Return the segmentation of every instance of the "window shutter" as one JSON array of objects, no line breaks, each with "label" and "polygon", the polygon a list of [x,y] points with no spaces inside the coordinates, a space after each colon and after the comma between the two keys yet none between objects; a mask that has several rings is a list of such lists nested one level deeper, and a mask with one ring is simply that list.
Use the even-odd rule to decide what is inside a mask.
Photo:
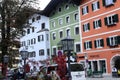
[{"label": "window shutter", "polygon": [[84,49],[86,49],[86,43],[84,41]]},{"label": "window shutter", "polygon": [[101,27],[101,20],[99,20],[98,23],[99,23],[99,27]]},{"label": "window shutter", "polygon": [[103,4],[104,7],[105,5],[105,0],[102,0]]},{"label": "window shutter", "polygon": [[102,38],[100,41],[101,43],[100,44],[103,48],[104,46],[104,40]]},{"label": "window shutter", "polygon": [[89,12],[88,7],[87,5],[87,14]]},{"label": "window shutter", "polygon": [[92,11],[94,11],[94,7],[92,3]]},{"label": "window shutter", "polygon": [[107,17],[104,18],[105,25],[108,25],[107,21]]},{"label": "window shutter", "polygon": [[115,45],[118,45],[118,39],[116,35],[115,40]]},{"label": "window shutter", "polygon": [[83,7],[82,10],[82,16],[84,14],[83,11]]},{"label": "window shutter", "polygon": [[116,1],[117,0],[113,0],[114,4]]},{"label": "window shutter", "polygon": [[106,40],[107,42],[107,46],[110,46],[110,42],[108,37]]},{"label": "window shutter", "polygon": [[117,36],[117,39],[119,45],[120,43],[120,36]]},{"label": "window shutter", "polygon": [[89,42],[90,48],[92,48],[92,41]]},{"label": "window shutter", "polygon": [[93,21],[93,27],[95,30],[95,21]]},{"label": "window shutter", "polygon": [[90,23],[86,24],[88,25],[88,29],[90,30]]},{"label": "window shutter", "polygon": [[95,49],[97,47],[96,43],[96,39],[94,42]]},{"label": "window shutter", "polygon": [[83,24],[83,31],[85,31],[85,26]]},{"label": "window shutter", "polygon": [[97,2],[98,10],[100,8],[99,1]]},{"label": "window shutter", "polygon": [[118,14],[115,14],[114,17],[114,22],[118,22],[119,21],[118,18]]}]

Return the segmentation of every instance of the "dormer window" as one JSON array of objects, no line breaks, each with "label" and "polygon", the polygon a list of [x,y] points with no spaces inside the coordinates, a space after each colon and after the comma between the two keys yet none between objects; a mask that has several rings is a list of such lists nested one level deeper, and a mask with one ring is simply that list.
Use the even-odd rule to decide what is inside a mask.
[{"label": "dormer window", "polygon": [[66,5],[65,8],[66,9],[68,10],[69,9],[69,5]]},{"label": "dormer window", "polygon": [[61,8],[59,8],[58,11],[61,12]]},{"label": "dormer window", "polygon": [[35,18],[32,18],[32,22],[35,22]]}]

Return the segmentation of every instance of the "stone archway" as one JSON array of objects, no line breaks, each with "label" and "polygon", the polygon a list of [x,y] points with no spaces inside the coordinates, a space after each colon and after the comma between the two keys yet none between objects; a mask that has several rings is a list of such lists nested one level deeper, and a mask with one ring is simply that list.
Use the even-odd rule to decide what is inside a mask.
[{"label": "stone archway", "polygon": [[117,67],[115,68],[120,69],[120,55],[118,55],[114,56],[111,60],[111,67]]}]

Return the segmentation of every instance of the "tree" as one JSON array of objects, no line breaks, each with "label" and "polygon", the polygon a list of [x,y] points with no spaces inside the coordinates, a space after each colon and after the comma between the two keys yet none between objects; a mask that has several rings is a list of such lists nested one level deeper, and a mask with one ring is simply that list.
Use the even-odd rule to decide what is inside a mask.
[{"label": "tree", "polygon": [[[0,41],[1,57],[0,55],[2,64],[4,64],[3,61],[3,56],[6,55],[10,55],[10,50],[11,50],[10,48],[14,45],[20,45],[19,43],[15,44],[14,44],[17,39],[19,39],[19,36],[20,38],[22,31],[23,33],[23,28],[24,28],[28,25],[25,25],[26,21],[29,17],[31,15],[35,12],[38,11],[34,9],[31,4],[35,4],[33,5],[37,4],[37,0],[0,0],[0,35],[1,41],[0,39],[1,43]],[[4,72],[6,72],[4,68],[2,68],[2,74],[6,75],[5,74]]]}]

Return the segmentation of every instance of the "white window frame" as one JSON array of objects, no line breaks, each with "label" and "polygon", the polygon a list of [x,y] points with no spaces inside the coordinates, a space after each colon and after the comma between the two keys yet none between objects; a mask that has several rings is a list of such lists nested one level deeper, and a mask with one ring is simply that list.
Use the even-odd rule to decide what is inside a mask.
[{"label": "white window frame", "polygon": [[77,53],[77,49],[76,45],[80,45],[80,51],[78,52],[81,52],[81,44],[79,43],[75,43],[75,50]]},{"label": "white window frame", "polygon": [[[63,30],[59,31],[59,38],[63,38],[63,31],[61,31]],[[62,37],[60,37],[60,32],[62,32]]]},{"label": "white window frame", "polygon": [[52,33],[52,39],[55,40],[56,38],[56,33],[54,33],[56,32]]},{"label": "white window frame", "polygon": [[95,29],[99,29],[100,28],[99,23],[99,21],[100,19],[96,20],[94,22],[95,25],[94,26]]},{"label": "white window frame", "polygon": [[86,30],[83,31],[88,32],[89,31],[88,26],[89,23],[84,23],[86,24],[82,24],[84,25],[84,29]]},{"label": "white window frame", "polygon": [[[65,20],[66,18],[66,23],[70,23],[70,16],[66,16],[66,17]],[[67,18],[68,18],[68,19],[67,20]]]},{"label": "white window frame", "polygon": [[67,10],[69,9],[69,5],[67,3],[65,6],[66,11]]},{"label": "white window frame", "polygon": [[52,27],[55,27],[55,21],[52,21],[51,24]]},{"label": "white window frame", "polygon": [[107,6],[108,6],[112,4],[114,4],[113,0],[105,0],[106,7]]},{"label": "white window frame", "polygon": [[83,15],[87,14],[88,13],[87,10],[87,6],[84,6],[83,9]]},{"label": "white window frame", "polygon": [[109,15],[111,16],[107,16],[107,21],[108,25],[116,24],[117,23],[112,20],[114,20],[113,17],[115,15]]},{"label": "white window frame", "polygon": [[85,44],[86,50],[90,50],[91,49],[90,46],[89,42],[92,42],[90,41],[85,41]]},{"label": "white window frame", "polygon": [[116,35],[114,36],[110,36],[109,38],[110,46],[114,46],[117,45],[116,40],[115,42],[115,38],[118,36]]},{"label": "white window frame", "polygon": [[95,11],[99,9],[98,5],[98,1],[94,2],[93,3],[93,11]]},{"label": "white window frame", "polygon": [[74,29],[74,33],[75,35],[79,35],[80,33],[80,28],[79,30],[79,34],[76,34],[76,28],[79,28],[79,25],[76,25]]},{"label": "white window frame", "polygon": [[[66,36],[71,36],[71,32],[69,28],[67,29],[66,30]],[[68,32],[68,30],[69,30],[69,31]]]},{"label": "white window frame", "polygon": [[74,21],[79,20],[79,16],[78,13],[75,13],[74,16],[74,20],[76,20]]},{"label": "white window frame", "polygon": [[96,39],[96,48],[102,48],[101,43],[101,41],[99,41],[103,38],[98,38],[100,39]]},{"label": "white window frame", "polygon": [[63,23],[63,19],[62,18],[58,19],[59,26],[60,25],[64,24]]}]

